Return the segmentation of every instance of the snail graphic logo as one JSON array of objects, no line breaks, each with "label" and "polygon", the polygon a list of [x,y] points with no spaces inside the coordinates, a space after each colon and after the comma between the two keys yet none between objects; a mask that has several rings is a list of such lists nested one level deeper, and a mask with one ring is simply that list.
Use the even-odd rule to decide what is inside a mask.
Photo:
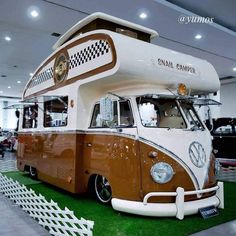
[{"label": "snail graphic logo", "polygon": [[68,55],[63,53],[62,53],[56,58],[54,66],[54,75],[55,83],[59,83],[63,81],[64,81],[67,76],[68,72],[68,66],[69,68],[68,61],[69,63]]},{"label": "snail graphic logo", "polygon": [[196,167],[200,168],[204,166],[206,162],[206,155],[203,147],[200,143],[196,142],[193,142],[189,147],[189,155],[192,162]]}]

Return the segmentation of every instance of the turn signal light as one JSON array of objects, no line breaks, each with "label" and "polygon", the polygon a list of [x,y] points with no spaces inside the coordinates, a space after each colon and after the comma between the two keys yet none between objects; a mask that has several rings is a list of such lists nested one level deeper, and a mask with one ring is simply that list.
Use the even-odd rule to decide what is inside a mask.
[{"label": "turn signal light", "polygon": [[186,96],[187,94],[187,89],[185,84],[181,83],[178,85],[178,90],[177,90],[179,95]]},{"label": "turn signal light", "polygon": [[156,158],[158,155],[159,154],[155,151],[150,151],[149,153],[149,157],[154,158]]},{"label": "turn signal light", "polygon": [[70,176],[67,178],[67,182],[70,183],[72,182],[72,178]]}]

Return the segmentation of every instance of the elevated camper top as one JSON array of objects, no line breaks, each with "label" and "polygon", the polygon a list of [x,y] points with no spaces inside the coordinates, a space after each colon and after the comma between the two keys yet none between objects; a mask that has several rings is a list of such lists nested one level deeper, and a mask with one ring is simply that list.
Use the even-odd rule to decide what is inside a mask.
[{"label": "elevated camper top", "polygon": [[[57,49],[44,61],[40,64],[27,84],[23,93],[23,100],[37,96],[48,95],[54,95],[70,93],[74,93],[83,85],[88,86],[90,90],[93,87],[102,91],[110,91],[125,88],[132,88],[136,90],[140,88],[144,85],[155,89],[160,88],[166,91],[175,90],[180,83],[185,84],[191,93],[191,95],[197,95],[213,93],[219,90],[220,85],[218,76],[213,66],[207,61],[152,44],[148,40],[144,40],[147,35],[150,38],[157,35],[156,31],[113,17],[101,13],[97,13],[87,17],[74,26],[65,34],[59,40],[56,45]],[[131,26],[137,31],[135,33],[137,37],[133,37]],[[128,31],[124,34],[121,30],[123,26]],[[101,25],[110,27],[104,29]],[[96,21],[97,20],[102,20],[102,22]],[[78,33],[82,31],[85,33]]]},{"label": "elevated camper top", "polygon": [[157,32],[151,29],[122,19],[99,12],[96,12],[86,17],[80,21],[72,27],[64,34],[60,37],[58,41],[54,44],[53,49],[55,50],[62,45],[77,35],[91,31],[97,29],[106,29],[112,31],[121,33],[127,35],[131,37],[137,38],[144,41],[150,42],[150,38],[151,39],[158,36]]}]

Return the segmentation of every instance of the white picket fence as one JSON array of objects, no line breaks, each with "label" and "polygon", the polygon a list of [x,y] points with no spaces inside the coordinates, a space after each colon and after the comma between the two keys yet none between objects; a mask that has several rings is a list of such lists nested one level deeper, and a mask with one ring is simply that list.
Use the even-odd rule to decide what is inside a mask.
[{"label": "white picket fence", "polygon": [[38,223],[47,229],[51,235],[60,236],[93,236],[92,230],[94,225],[93,221],[86,220],[82,218],[80,220],[76,218],[73,212],[66,208],[62,211],[58,206],[58,204],[52,201],[48,202],[42,195],[38,195],[31,189],[27,189],[26,186],[22,185],[16,181],[15,181],[10,178],[8,178],[0,173],[0,192],[15,202],[15,204],[20,206],[26,212],[32,217],[38,221]]}]

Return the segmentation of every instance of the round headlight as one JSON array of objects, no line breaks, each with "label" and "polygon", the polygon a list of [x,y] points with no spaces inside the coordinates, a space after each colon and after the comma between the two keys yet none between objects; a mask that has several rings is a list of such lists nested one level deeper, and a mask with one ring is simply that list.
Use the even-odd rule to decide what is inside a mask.
[{"label": "round headlight", "polygon": [[174,173],[172,168],[168,163],[162,162],[160,162],[153,165],[150,171],[152,177],[155,182],[158,183],[163,184],[169,182],[172,178]]}]

